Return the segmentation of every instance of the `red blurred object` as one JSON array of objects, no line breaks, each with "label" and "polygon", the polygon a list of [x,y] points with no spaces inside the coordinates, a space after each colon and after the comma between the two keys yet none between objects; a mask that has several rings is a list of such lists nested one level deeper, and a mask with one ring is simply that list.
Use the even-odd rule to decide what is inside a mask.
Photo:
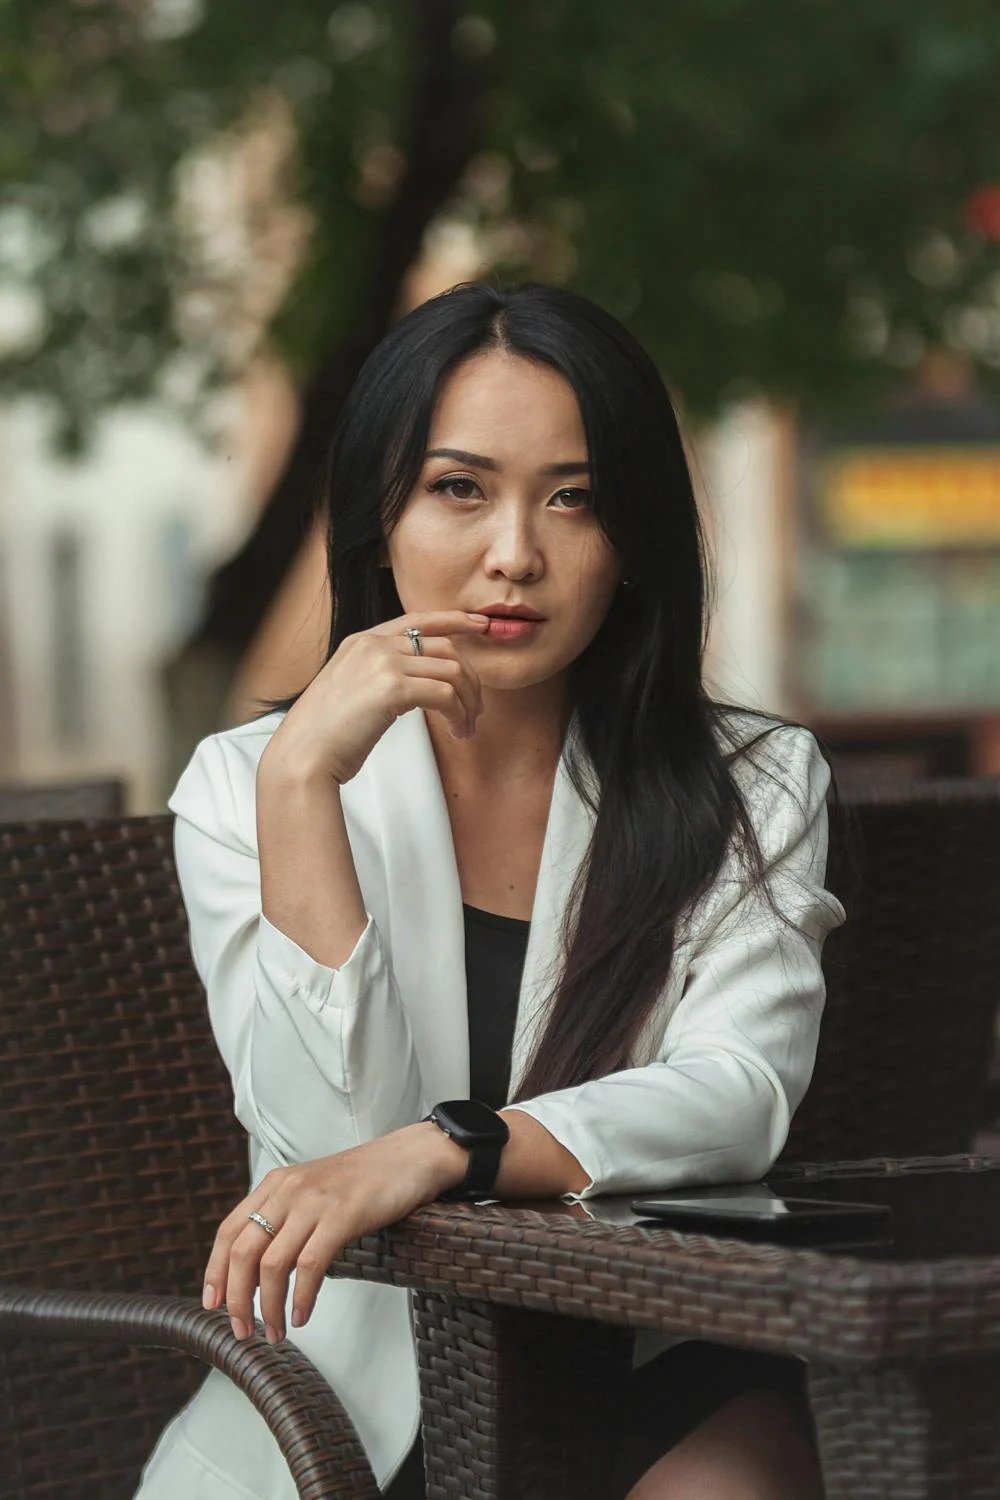
[{"label": "red blurred object", "polygon": [[966,201],[965,210],[966,221],[970,228],[990,240],[1000,240],[1000,184],[983,185],[974,191]]}]

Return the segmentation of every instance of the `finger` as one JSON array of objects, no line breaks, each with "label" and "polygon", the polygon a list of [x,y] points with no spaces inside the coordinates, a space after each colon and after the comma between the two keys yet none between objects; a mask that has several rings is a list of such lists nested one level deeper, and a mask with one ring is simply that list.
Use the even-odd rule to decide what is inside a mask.
[{"label": "finger", "polygon": [[424,635],[421,642],[423,649],[421,653],[414,652],[410,640],[404,636],[399,639],[398,648],[406,658],[413,658],[418,661],[432,659],[450,660],[458,662],[463,668],[475,688],[477,698],[481,696],[480,678],[468,658],[450,637]]},{"label": "finger", "polygon": [[298,1218],[287,1222],[266,1249],[259,1264],[260,1307],[268,1342],[274,1343],[286,1336],[285,1318],[290,1278],[297,1262],[315,1227],[315,1219]]},{"label": "finger", "polygon": [[452,734],[460,738],[469,737],[475,730],[475,714],[470,712],[456,683],[443,681],[423,675],[404,675],[401,691],[406,711],[418,707],[427,712],[438,713],[445,719]]},{"label": "finger", "polygon": [[258,1192],[243,1200],[227,1217],[218,1228],[203,1278],[202,1306],[210,1310],[221,1306],[225,1299],[232,1245],[246,1227],[248,1213],[257,1207]]},{"label": "finger", "polygon": [[457,634],[482,634],[489,626],[489,616],[462,611],[429,611],[406,614],[371,628],[370,634],[385,636],[399,635],[405,638],[405,632],[409,627],[418,629],[425,635],[451,636]]},{"label": "finger", "polygon": [[299,1253],[296,1263],[291,1323],[294,1328],[302,1327],[308,1320],[314,1308],[319,1289],[330,1266],[343,1246],[352,1235],[348,1234],[346,1238],[333,1232],[330,1228],[318,1226]]},{"label": "finger", "polygon": [[438,658],[425,656],[406,660],[401,664],[404,675],[412,679],[437,681],[452,686],[457,694],[464,712],[464,726],[470,734],[474,731],[476,719],[483,708],[478,676],[470,671],[465,664],[453,657]]},{"label": "finger", "polygon": [[238,1338],[246,1337],[254,1328],[254,1297],[259,1281],[261,1259],[272,1242],[266,1232],[258,1225],[251,1223],[244,1228],[231,1247],[225,1293],[226,1309],[230,1317],[234,1334]]}]

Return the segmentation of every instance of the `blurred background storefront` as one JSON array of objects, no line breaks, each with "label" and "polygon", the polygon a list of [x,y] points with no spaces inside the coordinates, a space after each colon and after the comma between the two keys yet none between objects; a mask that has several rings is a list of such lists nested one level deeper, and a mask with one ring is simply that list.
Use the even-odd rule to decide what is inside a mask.
[{"label": "blurred background storefront", "polygon": [[977,394],[967,362],[940,349],[922,359],[904,399],[894,410],[857,425],[803,440],[795,485],[798,532],[790,666],[796,699],[858,774],[964,774],[1000,773],[1000,411]]},{"label": "blurred background storefront", "polygon": [[624,319],[653,354],[680,404],[718,576],[710,675],[720,694],[799,717],[820,730],[844,777],[1000,773],[1000,102],[1000,14],[984,3],[947,15],[930,0],[855,8],[699,0],[667,8],[589,0],[463,5],[454,0],[291,0],[254,21],[212,0],[9,0],[0,27],[11,91],[0,135],[0,783],[120,774],[133,812],[159,808],[197,738],[304,684],[322,659],[329,611],[314,494],[338,406],[365,353],[404,308],[473,275],[552,280],[588,293]]}]

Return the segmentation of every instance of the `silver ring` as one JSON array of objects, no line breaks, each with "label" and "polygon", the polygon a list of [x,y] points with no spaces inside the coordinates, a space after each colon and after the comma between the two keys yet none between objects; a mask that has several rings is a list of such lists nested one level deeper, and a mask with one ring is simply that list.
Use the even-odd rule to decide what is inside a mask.
[{"label": "silver ring", "polygon": [[406,636],[410,639],[413,649],[415,655],[422,656],[424,653],[422,634],[419,628],[413,627],[406,627],[405,632]]},{"label": "silver ring", "polygon": [[248,1214],[248,1219],[258,1225],[272,1238],[276,1235],[277,1230],[264,1215],[256,1211],[253,1211]]}]

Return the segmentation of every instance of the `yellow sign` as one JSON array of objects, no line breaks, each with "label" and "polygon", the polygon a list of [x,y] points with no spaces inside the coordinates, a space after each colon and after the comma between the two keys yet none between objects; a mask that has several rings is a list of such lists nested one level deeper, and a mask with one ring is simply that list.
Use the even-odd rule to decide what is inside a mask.
[{"label": "yellow sign", "polygon": [[843,546],[873,548],[1000,547],[1000,445],[980,448],[951,447],[856,449],[830,456],[823,464],[819,491],[823,520],[832,538]]}]

